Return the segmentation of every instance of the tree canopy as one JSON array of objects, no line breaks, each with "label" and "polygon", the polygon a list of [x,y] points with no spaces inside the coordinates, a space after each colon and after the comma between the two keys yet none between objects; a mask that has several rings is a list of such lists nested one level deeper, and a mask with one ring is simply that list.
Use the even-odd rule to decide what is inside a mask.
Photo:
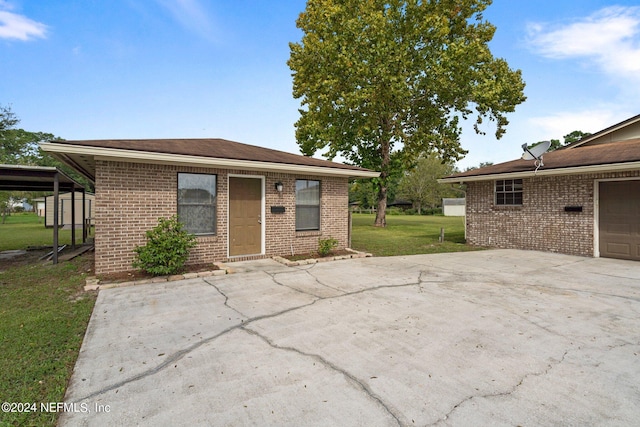
[{"label": "tree canopy", "polygon": [[[39,144],[41,142],[61,139],[52,134],[41,132],[31,132],[13,127],[20,121],[9,107],[0,107],[0,164],[35,166],[48,166],[57,167],[90,191],[94,188],[87,179],[68,166],[55,159],[40,149]],[[3,221],[9,212],[10,202],[14,200],[29,199],[43,195],[43,192],[14,192],[0,191],[0,211]]]},{"label": "tree canopy", "polygon": [[300,118],[296,123],[296,139],[304,155],[312,155],[320,149],[327,158],[343,157],[351,163],[380,171],[376,225],[384,226],[388,179],[392,172],[391,152],[398,151],[408,163],[423,153],[435,151],[444,159],[458,160],[466,153],[460,145],[461,120],[474,116],[476,132],[483,133],[479,127],[485,119],[496,123],[495,138],[502,136],[508,123],[506,115],[524,100],[524,84],[519,70],[511,70],[504,59],[494,58],[488,46],[496,28],[483,18],[482,12],[491,4],[491,0],[371,0],[363,1],[341,0],[308,0],[306,10],[298,17],[297,26],[304,32],[301,42],[290,44],[291,55],[288,64],[293,72],[293,96],[301,100]]},{"label": "tree canopy", "polygon": [[[573,143],[580,140],[585,137],[591,135],[591,133],[576,130],[564,136],[564,142],[562,142],[558,139],[550,139],[551,144],[548,151],[553,151]],[[540,141],[528,145],[528,148],[531,148],[539,144],[544,141]]]},{"label": "tree canopy", "polygon": [[6,106],[0,106],[0,134],[7,129],[9,129],[16,125],[20,121],[11,110],[11,108]]},{"label": "tree canopy", "polygon": [[440,205],[443,197],[452,196],[456,195],[450,186],[445,184],[438,184],[437,179],[450,175],[455,172],[455,167],[452,162],[443,162],[441,158],[436,155],[432,154],[425,156],[421,156],[418,160],[415,167],[406,173],[400,181],[398,192],[399,196],[412,202],[414,208],[420,215],[423,208],[427,208],[432,209]]}]

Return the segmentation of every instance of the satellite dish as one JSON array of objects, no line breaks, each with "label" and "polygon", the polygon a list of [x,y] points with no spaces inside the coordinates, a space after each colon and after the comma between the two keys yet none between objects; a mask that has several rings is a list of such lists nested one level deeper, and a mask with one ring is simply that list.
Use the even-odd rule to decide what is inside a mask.
[{"label": "satellite dish", "polygon": [[543,141],[535,146],[531,148],[527,148],[527,144],[526,143],[522,145],[522,149],[524,150],[524,154],[522,155],[522,159],[527,160],[540,160],[543,154],[547,152],[551,144],[551,141]]},{"label": "satellite dish", "polygon": [[521,146],[524,152],[522,156],[522,160],[535,160],[534,165],[535,163],[536,168],[534,174],[540,167],[544,165],[543,160],[543,154],[547,152],[551,144],[551,141],[543,141],[532,148],[528,148],[526,143]]}]

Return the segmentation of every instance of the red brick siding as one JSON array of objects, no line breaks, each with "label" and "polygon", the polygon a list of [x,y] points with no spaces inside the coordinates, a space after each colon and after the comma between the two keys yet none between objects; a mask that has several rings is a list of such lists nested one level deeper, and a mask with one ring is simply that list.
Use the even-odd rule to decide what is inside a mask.
[{"label": "red brick siding", "polygon": [[[96,164],[96,205],[95,209],[96,229],[96,275],[130,270],[134,257],[133,248],[145,244],[145,231],[155,226],[159,217],[169,217],[177,213],[177,172],[217,174],[217,232],[215,236],[199,236],[197,248],[193,249],[188,263],[193,264],[217,261],[227,261],[228,174],[263,176],[265,181],[265,256],[290,254],[307,252],[317,249],[319,238],[334,237],[339,241],[339,248],[346,248],[348,239],[348,178],[341,178],[273,173],[254,173],[246,171],[102,161],[98,160]],[[295,232],[295,179],[312,179],[321,181],[321,230],[317,232]],[[271,206],[285,206],[285,214],[271,214]],[[274,184],[279,181],[285,186],[282,195],[276,191]],[[239,257],[232,260],[252,258],[257,257]]]},{"label": "red brick siding", "polygon": [[[594,181],[602,179],[636,177],[640,176],[640,171],[614,173],[555,176],[540,176],[523,179],[523,206],[495,206],[494,191],[495,181],[469,182],[467,192],[466,218],[467,228],[467,240],[470,244],[491,247],[524,249],[546,251],[585,256],[594,256]],[[582,212],[565,212],[565,206],[582,206]]]}]

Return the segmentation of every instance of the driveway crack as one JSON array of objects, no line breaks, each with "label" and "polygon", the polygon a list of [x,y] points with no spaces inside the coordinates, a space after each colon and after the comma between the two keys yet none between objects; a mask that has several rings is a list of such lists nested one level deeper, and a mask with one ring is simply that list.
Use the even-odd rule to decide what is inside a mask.
[{"label": "driveway crack", "polygon": [[546,369],[540,372],[535,372],[529,373],[523,376],[518,383],[508,390],[503,392],[491,393],[476,395],[472,395],[465,398],[453,406],[450,411],[437,421],[428,426],[434,426],[443,423],[459,408],[466,403],[477,398],[483,398],[502,397],[509,396],[515,392],[522,385],[524,381],[530,377],[534,377],[543,376],[547,374],[556,366],[562,363],[569,352],[569,350],[565,350],[565,351],[559,360],[549,364]]},{"label": "driveway crack", "polygon": [[381,285],[335,296],[323,297],[319,297],[311,302],[297,306],[287,308],[278,312],[249,318],[232,307],[228,305],[228,297],[210,282],[203,279],[204,282],[218,290],[219,293],[225,297],[225,305],[242,316],[241,323],[231,326],[216,334],[175,352],[167,357],[164,361],[154,367],[144,371],[138,374],[95,391],[75,401],[77,403],[88,400],[100,395],[145,378],[155,374],[159,372],[178,361],[188,354],[202,346],[238,329],[249,330],[244,327],[250,324],[261,320],[273,318],[291,312],[308,307],[319,301],[334,299],[356,295],[385,288],[394,288],[410,286],[419,286],[421,283],[415,283],[392,285]]},{"label": "driveway crack", "polygon": [[405,425],[400,419],[402,416],[397,410],[387,403],[371,389],[368,385],[346,370],[334,364],[318,354],[308,353],[293,347],[278,345],[265,336],[252,329],[249,329],[244,325],[240,328],[251,335],[258,337],[270,346],[275,349],[293,352],[303,356],[312,358],[328,368],[343,375],[349,382],[362,392],[395,419],[396,423],[400,426]]},{"label": "driveway crack", "polygon": [[241,316],[245,319],[249,318],[243,313],[228,304],[228,300],[229,300],[228,296],[217,286],[213,283],[209,281],[206,278],[202,280],[208,285],[211,286],[216,289],[216,291],[224,297],[224,305],[235,312]]}]

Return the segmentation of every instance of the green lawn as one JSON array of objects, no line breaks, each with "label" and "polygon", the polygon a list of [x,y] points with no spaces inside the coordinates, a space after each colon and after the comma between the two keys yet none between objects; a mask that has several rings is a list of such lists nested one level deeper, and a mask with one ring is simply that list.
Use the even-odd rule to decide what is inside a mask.
[{"label": "green lawn", "polygon": [[67,384],[73,369],[95,301],[96,293],[88,293],[83,291],[85,277],[91,269],[91,254],[53,266],[50,262],[46,266],[40,262],[18,267],[7,267],[0,264],[0,302],[0,340],[2,344],[0,355],[0,402],[36,402],[38,411],[34,413],[12,413],[0,412],[0,426],[11,425],[47,426],[55,425],[57,414],[40,412],[40,403],[62,402]]},{"label": "green lawn", "polygon": [[[73,369],[95,301],[96,294],[83,292],[85,277],[91,270],[93,254],[89,254],[57,265],[37,260],[45,250],[28,254],[32,264],[24,265],[13,265],[9,262],[0,261],[0,341],[2,346],[0,352],[0,402],[36,402],[38,411],[33,413],[0,412],[0,426],[13,425],[46,426],[55,425],[57,414],[40,412],[40,403],[62,402],[67,384]],[[22,213],[9,216],[4,224],[0,224],[0,250],[25,249],[30,246],[51,246],[53,241],[53,229],[44,227],[43,219],[32,213]],[[60,244],[71,244],[71,230],[60,230]],[[77,244],[82,242],[82,230],[76,230]]]},{"label": "green lawn", "polygon": [[[387,215],[387,224],[386,228],[374,227],[374,214],[352,214],[352,249],[368,252],[376,256],[385,256],[423,254],[477,250],[480,248],[466,245],[464,235],[464,217],[427,216],[411,215]],[[445,237],[444,242],[439,243],[440,229],[444,228]]]},{"label": "green lawn", "polygon": [[[53,229],[44,227],[44,218],[38,216],[34,213],[17,213],[7,217],[4,224],[0,223],[0,251],[8,250],[25,249],[29,246],[53,246]],[[71,244],[71,230],[59,230],[59,245]],[[76,244],[82,244],[82,229],[76,229]]]}]

